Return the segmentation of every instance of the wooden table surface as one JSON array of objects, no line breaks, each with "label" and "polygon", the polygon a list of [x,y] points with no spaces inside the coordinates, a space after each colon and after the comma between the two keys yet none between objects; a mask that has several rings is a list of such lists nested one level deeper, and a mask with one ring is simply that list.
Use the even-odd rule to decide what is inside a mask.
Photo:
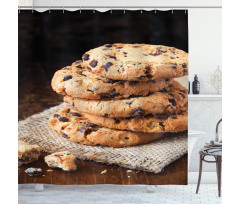
[{"label": "wooden table surface", "polygon": [[[163,185],[172,184],[187,185],[187,155],[172,163],[169,166],[165,167],[163,172],[158,174],[151,173],[140,171],[127,172],[128,169],[120,167],[116,165],[110,165],[102,164],[91,161],[86,161],[78,160],[78,170],[74,172],[65,172],[60,169],[55,169],[51,172],[45,171],[50,169],[43,160],[44,154],[43,152],[39,160],[30,164],[21,166],[18,171],[19,179],[19,184],[28,183],[62,184],[125,184],[123,185],[136,184]],[[45,73],[40,71],[36,71],[30,74],[31,78],[29,81],[29,74],[19,80],[19,120],[22,120],[33,114],[40,112],[46,109],[59,104],[62,102],[62,97],[52,91],[50,84],[50,79],[46,77]],[[33,177],[29,176],[24,172],[27,167],[41,167],[45,176]],[[101,174],[102,170],[107,170],[107,174]]]}]

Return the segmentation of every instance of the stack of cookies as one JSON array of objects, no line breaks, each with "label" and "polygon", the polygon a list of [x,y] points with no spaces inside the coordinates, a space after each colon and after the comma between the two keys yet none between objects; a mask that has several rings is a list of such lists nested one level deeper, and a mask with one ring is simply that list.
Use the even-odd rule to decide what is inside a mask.
[{"label": "stack of cookies", "polygon": [[71,141],[87,145],[99,145],[115,147],[123,147],[142,144],[151,142],[160,138],[166,133],[173,132],[181,132],[187,130],[188,126],[188,115],[187,111],[188,99],[188,90],[172,78],[184,76],[188,74],[188,53],[173,47],[158,45],[134,44],[117,44],[109,44],[90,50],[83,55],[81,60],[76,61],[70,66],[65,67],[56,72],[52,80],[52,86],[53,90],[60,94],[64,95],[64,102],[68,103],[72,106],[60,110],[53,115],[49,121],[50,126],[65,138]]}]

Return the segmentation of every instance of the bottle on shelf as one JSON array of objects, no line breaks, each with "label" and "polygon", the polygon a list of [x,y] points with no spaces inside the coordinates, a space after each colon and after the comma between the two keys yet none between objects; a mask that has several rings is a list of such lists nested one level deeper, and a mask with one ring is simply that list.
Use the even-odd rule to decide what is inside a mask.
[{"label": "bottle on shelf", "polygon": [[200,92],[200,81],[199,83],[198,78],[196,74],[194,77],[194,81],[192,83],[192,93],[195,94],[199,94]]},{"label": "bottle on shelf", "polygon": [[190,94],[190,82],[188,80],[188,94]]}]

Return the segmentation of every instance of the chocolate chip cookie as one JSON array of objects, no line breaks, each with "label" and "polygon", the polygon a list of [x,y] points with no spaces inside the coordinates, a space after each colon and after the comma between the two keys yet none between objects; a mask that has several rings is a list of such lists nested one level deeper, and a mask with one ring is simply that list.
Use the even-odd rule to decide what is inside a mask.
[{"label": "chocolate chip cookie", "polygon": [[68,151],[64,151],[62,152],[58,152],[52,153],[52,154],[45,157],[44,160],[48,165],[49,167],[54,168],[60,168],[64,170],[65,171],[75,171],[77,168],[76,159],[74,155],[73,155]]},{"label": "chocolate chip cookie", "polygon": [[90,100],[75,98],[68,96],[64,96],[64,101],[70,104],[75,107],[78,111],[94,115],[113,118],[137,117],[141,117],[145,116],[149,114],[161,114],[165,113],[166,114],[177,113],[181,112],[184,107],[188,102],[188,92],[186,88],[185,88],[177,82],[173,81],[169,86],[159,91],[144,97],[133,97],[128,99],[114,100]]},{"label": "chocolate chip cookie", "polygon": [[84,117],[88,118],[91,121],[96,124],[113,129],[128,130],[140,132],[154,133],[169,132],[180,132],[184,131],[188,129],[188,115],[186,111],[179,114],[173,114],[168,116],[164,115],[147,116],[142,118],[109,118],[83,113]]},{"label": "chocolate chip cookie", "polygon": [[110,129],[99,126],[91,122],[86,118],[77,112],[72,108],[65,108],[58,111],[52,116],[50,117],[49,121],[49,125],[55,130],[63,137],[70,141],[79,143],[87,145],[100,145],[114,147],[123,147],[136,145],[148,143],[162,137],[164,133],[144,133],[128,131]]},{"label": "chocolate chip cookie", "polygon": [[72,66],[68,66],[56,72],[52,80],[52,86],[53,90],[60,94],[67,95],[84,99],[109,99],[113,98],[117,99],[128,98],[134,96],[144,96],[162,89],[166,87],[171,83],[172,79],[161,79],[148,81],[144,82],[138,81],[130,81],[116,80],[108,79],[97,74],[93,74],[81,68],[81,62],[77,61]]},{"label": "chocolate chip cookie", "polygon": [[116,43],[114,44],[107,44],[91,50],[85,53],[82,57],[83,62],[82,65],[85,68],[92,71],[93,73],[97,73],[104,77],[116,80],[131,80],[135,81],[148,80],[152,80],[160,78],[174,78],[183,76],[188,74],[188,53],[173,47],[171,47],[160,45],[136,44],[128,44]]}]

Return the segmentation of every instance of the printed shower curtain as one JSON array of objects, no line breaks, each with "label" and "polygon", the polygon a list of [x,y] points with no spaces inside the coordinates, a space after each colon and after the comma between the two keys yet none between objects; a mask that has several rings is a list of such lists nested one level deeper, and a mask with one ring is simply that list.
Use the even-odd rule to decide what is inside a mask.
[{"label": "printed shower curtain", "polygon": [[119,10],[102,12],[86,10],[71,12],[67,11],[35,12],[25,10],[19,13],[19,143],[18,147],[19,183],[74,184],[152,184],[156,185],[171,184],[187,185],[187,140],[188,118],[188,92],[186,87],[188,71],[188,13],[180,10],[172,11],[125,11]]}]

